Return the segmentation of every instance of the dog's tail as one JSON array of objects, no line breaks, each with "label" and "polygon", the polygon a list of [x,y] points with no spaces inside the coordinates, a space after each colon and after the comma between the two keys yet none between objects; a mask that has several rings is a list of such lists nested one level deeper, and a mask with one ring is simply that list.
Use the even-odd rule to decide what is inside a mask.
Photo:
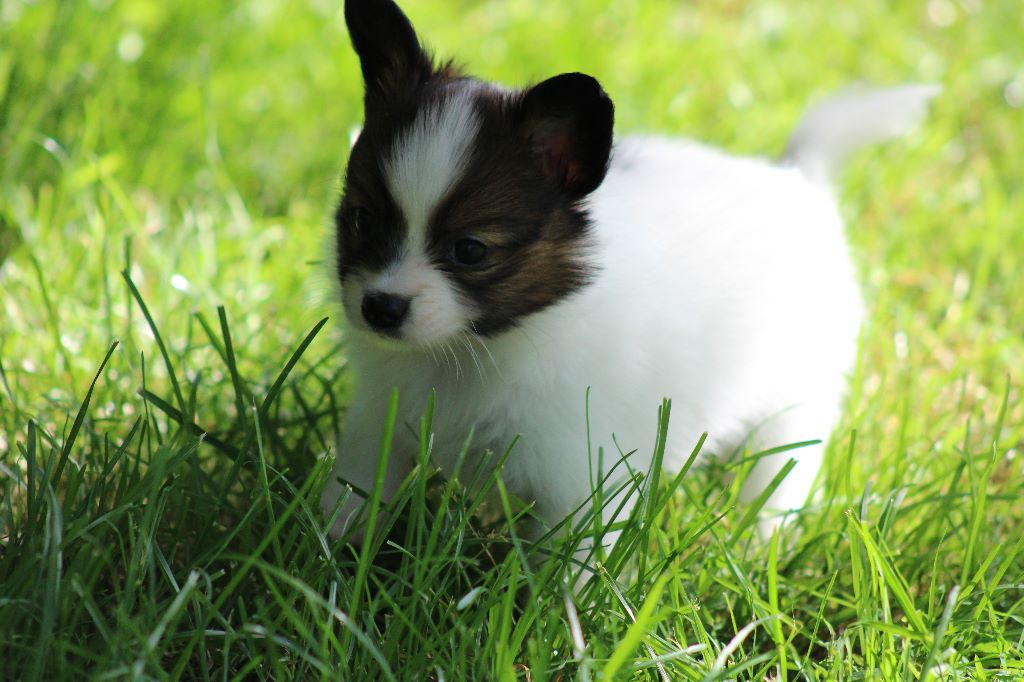
[{"label": "dog's tail", "polygon": [[929,103],[940,91],[940,86],[927,84],[912,84],[882,89],[852,89],[844,91],[809,109],[797,126],[788,143],[782,162],[798,167],[811,181],[824,185],[831,186],[847,157],[862,147],[906,134],[926,115]]}]

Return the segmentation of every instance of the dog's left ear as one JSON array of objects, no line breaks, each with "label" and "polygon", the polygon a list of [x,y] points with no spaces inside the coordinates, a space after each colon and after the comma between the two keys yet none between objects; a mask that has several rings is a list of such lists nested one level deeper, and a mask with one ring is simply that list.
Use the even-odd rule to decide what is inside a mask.
[{"label": "dog's left ear", "polygon": [[540,172],[565,192],[575,198],[581,198],[595,190],[602,182],[607,171],[613,137],[614,115],[613,103],[596,79],[582,73],[569,73],[553,77],[527,90],[521,102],[519,129]]},{"label": "dog's left ear", "polygon": [[359,58],[368,96],[378,91],[394,89],[405,89],[430,76],[432,72],[432,61],[422,48],[412,24],[396,3],[391,0],[346,0],[344,10],[345,18],[353,46]]}]

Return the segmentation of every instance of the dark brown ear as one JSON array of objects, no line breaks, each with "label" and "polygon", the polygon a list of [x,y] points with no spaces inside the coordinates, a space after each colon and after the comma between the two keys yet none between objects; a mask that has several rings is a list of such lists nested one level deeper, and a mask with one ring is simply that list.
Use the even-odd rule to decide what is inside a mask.
[{"label": "dark brown ear", "polygon": [[598,81],[587,75],[579,73],[567,73],[548,79],[526,91],[521,102],[520,129],[541,173],[573,197],[583,197],[596,189],[602,182],[606,173],[612,145],[614,120],[614,105]]},{"label": "dark brown ear", "polygon": [[406,87],[429,77],[432,70],[431,58],[422,48],[412,25],[400,8],[392,0],[346,0],[344,13],[353,46],[359,58],[368,96],[375,89],[394,87]]}]

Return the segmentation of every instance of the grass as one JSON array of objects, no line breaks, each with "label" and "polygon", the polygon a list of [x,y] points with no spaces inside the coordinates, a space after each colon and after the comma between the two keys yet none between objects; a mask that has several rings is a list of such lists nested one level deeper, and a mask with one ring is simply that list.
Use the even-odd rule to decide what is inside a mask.
[{"label": "grass", "polygon": [[509,531],[515,500],[486,524],[458,485],[432,477],[428,453],[363,552],[355,553],[326,539],[316,502],[348,392],[344,347],[320,254],[350,132],[360,119],[358,70],[340,18],[340,2],[1,1],[0,6],[0,659],[7,679],[242,678],[420,679],[931,680],[1024,678],[1023,372],[1024,155],[1019,154],[1024,78],[1018,4],[1012,0],[816,5],[791,0],[711,3],[568,1],[404,3],[424,36],[483,76],[518,83],[560,71],[585,70],[599,77],[616,100],[620,128],[695,136],[743,153],[776,154],[805,102],[851,81],[943,83],[944,92],[920,135],[858,157],[843,184],[843,203],[871,311],[844,419],[833,439],[820,502],[766,544],[750,529],[751,509],[737,502],[744,464],[725,464],[737,481],[723,488],[717,467],[693,467],[682,477],[636,475],[643,497],[620,542],[578,594],[569,589],[575,567],[566,558],[583,529],[543,555]]}]

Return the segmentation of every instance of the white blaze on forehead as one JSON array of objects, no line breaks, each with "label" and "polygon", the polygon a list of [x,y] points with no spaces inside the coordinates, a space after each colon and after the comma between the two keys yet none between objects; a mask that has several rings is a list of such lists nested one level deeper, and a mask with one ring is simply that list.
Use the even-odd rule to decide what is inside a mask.
[{"label": "white blaze on forehead", "polygon": [[480,128],[480,120],[470,93],[460,92],[453,96],[427,105],[418,114],[412,125],[401,136],[384,165],[385,176],[390,192],[406,219],[408,230],[408,252],[421,252],[426,241],[427,220],[438,203],[464,172],[469,159],[471,146]]},{"label": "white blaze on forehead", "polygon": [[346,306],[351,316],[358,316],[364,291],[375,291],[410,298],[409,313],[399,332],[399,339],[419,345],[428,345],[445,340],[468,329],[473,314],[444,273],[436,267],[426,253],[427,222],[437,205],[465,172],[481,122],[469,92],[459,92],[452,96],[432,103],[421,109],[410,127],[402,133],[382,167],[389,190],[406,221],[408,236],[397,260],[379,272],[363,272],[350,283]]}]

